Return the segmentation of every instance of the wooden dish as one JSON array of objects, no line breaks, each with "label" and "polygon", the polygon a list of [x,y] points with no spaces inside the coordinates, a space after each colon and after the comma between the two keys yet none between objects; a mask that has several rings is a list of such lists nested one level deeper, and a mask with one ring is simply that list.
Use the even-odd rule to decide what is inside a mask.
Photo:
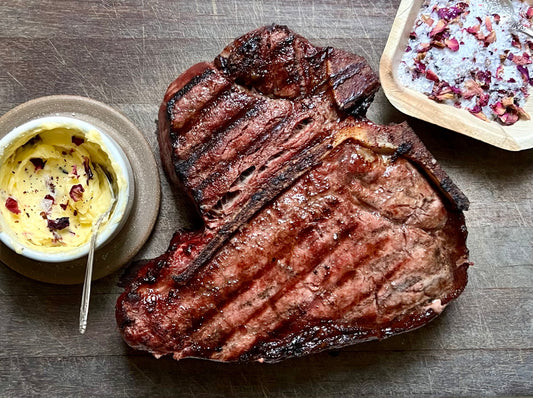
[{"label": "wooden dish", "polygon": [[[466,110],[456,108],[451,105],[437,103],[420,92],[404,87],[397,77],[398,67],[408,42],[408,37],[413,28],[416,17],[424,0],[402,0],[395,19],[385,48],[381,58],[379,71],[382,86],[385,94],[392,105],[402,112],[409,115],[471,137],[503,149],[515,151],[533,148],[533,120],[520,120],[512,126],[504,126],[496,122],[486,122],[476,117]],[[533,94],[525,104],[524,108],[533,118]]]}]

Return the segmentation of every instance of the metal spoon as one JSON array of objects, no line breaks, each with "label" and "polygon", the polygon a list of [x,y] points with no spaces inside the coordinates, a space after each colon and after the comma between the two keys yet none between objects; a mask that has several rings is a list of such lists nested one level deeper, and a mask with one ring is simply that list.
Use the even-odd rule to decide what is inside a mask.
[{"label": "metal spoon", "polygon": [[116,199],[114,190],[107,172],[104,168],[95,163],[95,167],[100,167],[105,177],[110,189],[111,195],[111,202],[106,212],[100,215],[92,227],[90,243],[89,244],[89,250],[85,276],[80,309],[79,328],[80,333],[84,334],[86,330],[89,306],[93,267],[95,246],[101,223],[107,218],[108,218],[114,206]]},{"label": "metal spoon", "polygon": [[507,18],[509,23],[509,27],[514,30],[521,32],[533,38],[533,30],[524,26],[518,19],[513,6],[510,0],[486,0],[486,4],[488,8],[490,13],[494,14],[498,14],[503,17]]}]

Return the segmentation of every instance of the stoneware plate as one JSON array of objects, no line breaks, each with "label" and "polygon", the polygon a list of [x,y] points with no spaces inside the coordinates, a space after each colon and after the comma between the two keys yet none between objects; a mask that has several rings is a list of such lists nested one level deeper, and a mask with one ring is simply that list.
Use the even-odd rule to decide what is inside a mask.
[{"label": "stoneware plate", "polygon": [[[154,226],[159,211],[160,197],[160,188],[158,167],[151,149],[141,132],[121,113],[104,104],[88,98],[73,96],[60,95],[38,98],[18,106],[0,118],[0,139],[14,128],[32,119],[47,116],[69,116],[88,122],[99,128],[113,138],[126,154],[133,170],[135,190],[135,196],[129,218],[125,225],[114,239],[95,252],[93,279],[99,279],[114,272],[130,261],[137,254],[148,238]],[[83,282],[87,257],[63,263],[49,263],[35,261],[17,254],[0,242],[0,261],[19,273],[36,280],[59,284],[75,284]]]},{"label": "stoneware plate", "polygon": [[[520,120],[512,126],[503,126],[496,122],[487,122],[479,119],[466,110],[456,108],[451,105],[441,104],[429,99],[426,95],[405,87],[397,79],[396,72],[402,56],[406,48],[409,34],[413,29],[414,22],[424,0],[402,0],[399,8],[380,62],[380,78],[384,92],[392,105],[402,112],[409,115],[474,138],[501,148],[515,151],[533,148],[533,120]],[[533,94],[524,106],[525,111],[533,116]]]}]

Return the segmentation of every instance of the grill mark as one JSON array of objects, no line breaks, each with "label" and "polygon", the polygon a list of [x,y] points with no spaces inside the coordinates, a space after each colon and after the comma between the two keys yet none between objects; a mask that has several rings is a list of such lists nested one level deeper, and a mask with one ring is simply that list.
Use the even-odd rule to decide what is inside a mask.
[{"label": "grill mark", "polygon": [[365,63],[359,62],[357,63],[351,63],[345,68],[334,75],[331,76],[332,84],[333,89],[337,89],[341,85],[347,80],[353,77],[360,72],[362,65],[363,67]]},{"label": "grill mark", "polygon": [[[258,171],[257,183],[266,172],[272,162],[282,154],[291,154],[294,162],[303,159],[310,148],[314,148],[329,134],[318,134],[303,147],[294,150],[283,147],[291,140],[295,140],[298,135],[305,134],[307,123],[302,124],[301,121],[311,119],[305,114],[300,114],[297,119],[284,118],[270,129],[253,141],[245,153],[246,158],[246,162],[238,163],[242,161],[240,157],[232,159],[224,168],[228,170],[233,168],[237,170],[236,175],[240,171],[249,168],[252,164]],[[203,193],[214,182],[220,177],[220,169],[205,179],[202,184],[201,189]],[[280,167],[272,172],[268,173],[269,179],[276,185],[275,181],[280,178],[284,179],[281,162]],[[279,150],[267,157],[264,154],[270,141],[279,141]],[[211,199],[212,204],[207,201],[203,203],[207,208],[206,212],[210,212],[215,200]],[[245,196],[235,201],[232,207],[237,207],[247,196]],[[246,191],[253,191],[253,186],[248,184]],[[227,181],[227,190],[231,185],[230,181]],[[288,122],[292,123],[292,129],[287,126]],[[201,195],[205,198],[210,197],[210,195]],[[322,131],[326,132],[327,128]]]},{"label": "grill mark", "polygon": [[186,94],[195,86],[201,82],[205,80],[211,75],[215,73],[214,69],[208,68],[201,75],[197,75],[192,78],[188,83],[175,93],[171,99],[167,103],[167,114],[168,120],[172,121],[172,109],[174,108],[174,104]]},{"label": "grill mark", "polygon": [[[198,289],[198,285],[209,278],[209,274],[216,270],[207,267],[200,271],[199,275],[195,279],[191,279],[186,286],[185,291],[182,290],[182,294],[189,294],[193,295]],[[275,229],[276,235],[271,238],[271,241],[281,241],[285,243],[281,246],[281,250],[285,251],[290,245],[298,231],[295,230]],[[269,267],[263,267],[254,274],[247,278],[251,280],[256,278],[269,270]],[[224,296],[217,298],[217,305],[226,300]],[[234,291],[226,294],[230,295],[240,294],[240,291]],[[280,239],[282,234],[286,234],[288,231],[291,234],[286,235],[283,240]],[[268,264],[270,267],[274,267],[275,262],[270,261]],[[194,330],[194,326],[187,330],[187,334]],[[291,216],[291,214],[286,214],[287,218]],[[239,285],[234,288],[239,290]],[[241,279],[242,275],[238,275],[239,279]],[[273,245],[269,246],[273,248]],[[205,282],[209,284],[209,281]]]},{"label": "grill mark", "polygon": [[[372,260],[372,256],[368,254],[355,264],[351,264],[356,268],[348,269],[342,273],[339,279],[334,279],[335,274],[331,274],[329,278],[323,280],[322,282],[329,282],[330,286],[329,293],[334,292],[340,282],[349,281],[361,266],[364,266]],[[283,335],[287,330],[292,328],[292,325],[296,319],[292,316],[281,320],[279,324],[273,329],[269,331],[268,336],[276,336]],[[261,339],[265,344],[269,344],[269,340],[265,340],[264,336],[258,336],[249,346],[248,351],[238,354],[239,356],[256,349],[260,350],[257,341]],[[315,296],[311,301],[304,303],[300,310],[301,312],[306,313],[307,309],[311,308],[318,301],[324,300],[324,297]],[[319,267],[323,264],[331,263],[331,258],[333,258],[337,255],[338,251],[344,248],[340,244],[337,249],[330,254],[326,259],[322,259],[313,270]],[[307,322],[307,318],[298,317],[295,322]],[[389,239],[385,237],[381,240],[377,241],[376,245],[381,244]],[[354,301],[356,303],[369,297],[365,295]],[[286,294],[286,290],[276,298],[278,299],[282,297]],[[275,307],[275,303],[270,303],[271,307]],[[261,312],[267,307],[265,306]],[[236,334],[234,330],[232,334]],[[296,282],[300,283],[301,281]]]},{"label": "grill mark", "polygon": [[[241,170],[245,170],[253,165],[258,170],[258,174],[263,175],[265,170],[264,166],[270,163],[270,160],[277,158],[280,154],[285,153],[283,147],[293,135],[291,133],[298,129],[299,122],[289,117],[279,116],[277,122],[274,122],[269,129],[263,130],[261,135],[257,136],[247,147],[245,155],[245,162],[240,156],[234,158],[229,162],[223,166],[225,171],[235,169],[237,176]],[[219,175],[220,170],[217,170],[203,181],[200,189],[204,191],[214,182]],[[268,144],[273,141],[279,141],[279,150],[269,156],[268,149]],[[248,191],[253,190],[252,185],[246,187]],[[227,181],[228,190],[231,185],[231,181]],[[270,179],[275,179],[277,175],[272,175]],[[209,206],[213,203],[203,203]],[[292,129],[289,125],[292,124]]]},{"label": "grill mark", "polygon": [[[293,330],[303,330],[312,329],[317,326],[323,328],[326,320],[328,330],[334,328],[338,334],[347,335],[351,335],[356,328],[358,333],[365,331],[363,329],[354,326],[346,330],[342,325],[328,323],[335,320],[312,319],[300,317],[295,319],[294,317],[286,319],[275,329],[269,332],[270,340],[264,340],[257,345],[257,338],[249,349],[238,355],[252,357],[258,353],[265,351],[265,347],[272,344],[281,346],[281,350],[278,351],[286,350],[284,341],[293,334]],[[364,259],[364,264],[343,274],[340,280],[335,283],[333,287],[329,289],[325,295],[330,295],[340,290],[348,284],[361,266],[368,266],[372,260],[372,256],[368,255]],[[370,291],[361,295],[338,311],[344,313],[347,308],[352,308],[365,301],[370,297],[374,296],[379,288],[375,288]],[[316,297],[311,302],[307,303],[305,308],[312,308],[315,303],[320,300],[324,300],[324,297]],[[406,259],[402,259],[393,269],[397,269]],[[372,328],[372,331],[378,333],[382,330],[378,328]],[[388,240],[386,236],[379,244]],[[335,337],[330,334],[325,337],[331,338]],[[281,340],[282,344],[276,344]]]},{"label": "grill mark", "polygon": [[[217,297],[216,306],[220,306],[234,297],[248,290],[248,286],[244,287],[241,285],[235,287],[235,289],[220,297]],[[277,262],[277,258],[274,256],[275,261],[268,261],[266,267],[259,268],[255,273],[247,277],[253,284],[253,280],[255,280],[260,278],[274,267]],[[284,237],[283,241],[284,243],[278,251],[273,254],[282,251],[286,251],[291,246],[295,236],[299,233],[295,229],[294,231],[290,230],[291,234]],[[279,242],[282,234],[286,233],[288,230],[278,229],[276,236],[270,240],[274,242]],[[198,281],[203,280],[206,278],[211,270],[207,270],[197,278]],[[199,325],[192,325],[186,332],[187,335],[199,327]],[[212,311],[212,316],[219,311],[216,309]],[[205,323],[207,316],[204,316],[201,323]],[[193,292],[196,290],[193,285],[190,290]],[[238,275],[238,279],[242,279],[242,275]]]},{"label": "grill mark", "polygon": [[[232,101],[231,94],[238,93],[232,85],[229,85],[220,92],[210,97],[208,101],[200,108],[195,111],[194,115],[190,116],[184,124],[179,130],[174,130],[174,134],[179,131],[179,138],[173,142],[173,147],[178,153],[180,160],[188,157],[190,153],[196,151],[199,146],[207,141],[198,141],[198,135],[194,134],[197,123],[203,121],[209,113],[226,101]],[[235,114],[231,114],[230,117],[225,117],[220,120],[222,126],[225,126],[235,119]],[[209,131],[205,131],[203,139],[210,139]],[[192,146],[191,143],[191,137],[192,139]]]},{"label": "grill mark", "polygon": [[[203,316],[201,321],[194,325],[191,329],[186,332],[188,336],[192,330],[197,329],[200,323],[205,324],[207,320],[207,316]],[[257,279],[258,275],[262,275],[271,269],[274,265],[274,263],[269,263],[270,267],[269,268],[265,268],[261,271],[257,271],[262,274],[255,273],[252,277]],[[220,301],[216,302],[218,307],[226,298],[222,297],[221,296]],[[204,280],[207,274],[203,274],[196,279],[200,280]],[[285,242],[291,242],[293,233],[291,236],[286,237]],[[338,156],[341,148],[339,148],[335,153],[334,160]],[[277,240],[279,239],[279,235],[283,232],[281,229],[274,239]],[[239,291],[232,295],[233,298],[236,295],[241,293],[243,291]],[[358,208],[358,203],[351,203],[356,208]],[[284,251],[286,248],[290,244],[286,244],[283,248]],[[210,316],[214,315],[217,311],[215,310]],[[287,218],[291,217],[290,213]],[[193,292],[196,289],[192,289]],[[341,190],[343,189],[341,186]]]},{"label": "grill mark", "polygon": [[[313,261],[310,265],[307,265],[305,270],[301,271],[297,278],[290,279],[291,283],[289,284],[282,284],[280,289],[266,301],[254,310],[243,322],[243,324],[247,324],[251,321],[259,316],[269,307],[274,307],[276,302],[295,286],[304,280],[322,264],[323,259],[318,256],[316,256],[317,261]],[[333,256],[336,251],[341,249],[344,242],[348,240],[349,234],[357,229],[359,225],[351,225],[344,235],[344,239],[327,243],[334,243],[326,246],[317,254],[321,255],[329,251],[334,247],[334,251],[329,256]],[[226,333],[223,339],[218,341],[217,343],[218,347],[223,345],[236,334],[237,330],[233,328]],[[232,303],[226,303],[227,306]]]},{"label": "grill mark", "polygon": [[[197,161],[204,155],[225,135],[230,131],[245,122],[247,122],[251,115],[257,112],[258,103],[265,101],[258,98],[254,98],[254,101],[243,107],[232,119],[227,121],[225,125],[213,132],[209,138],[209,140],[197,147],[195,151],[191,153],[188,158],[179,160],[176,164],[176,169],[182,178],[187,181],[192,177],[190,174],[192,169]],[[197,176],[199,179],[201,176]]]},{"label": "grill mark", "polygon": [[[224,143],[224,149],[233,140],[237,139],[243,135],[249,123],[267,107],[267,102],[263,100],[253,102],[251,107],[245,109],[240,113],[239,118],[234,120],[217,134],[218,136],[208,142],[202,152],[197,152],[192,155],[192,161],[189,165],[189,169],[187,173],[195,175],[189,179],[189,183],[194,189],[201,193],[213,180],[217,180],[224,174],[224,170],[227,166],[230,160],[219,161],[218,163],[213,163],[212,151],[219,151],[221,142]],[[209,175],[205,176],[205,172],[213,170]]]},{"label": "grill mark", "polygon": [[[287,320],[281,328],[271,331],[270,335],[274,337],[258,346],[254,343],[252,349],[240,355],[252,356],[256,353],[264,351],[264,346],[271,344],[276,343],[276,339],[285,341],[291,334],[293,330],[303,330],[307,328],[311,329],[315,326],[319,326],[323,320],[317,319],[306,319],[300,318]],[[346,309],[355,308],[359,303],[363,302],[381,290],[385,283],[394,279],[394,275],[398,273],[409,260],[407,253],[402,253],[402,256],[394,261],[394,266],[387,271],[375,284],[374,288],[369,292],[339,309],[339,312],[349,315]],[[326,294],[329,295],[345,288],[356,271],[355,269],[343,275],[343,277],[335,283],[336,289],[329,289]],[[382,328],[374,326],[370,328],[374,333],[376,337],[380,338],[387,334]],[[352,327],[347,331],[340,325],[335,324],[337,331],[341,334],[353,334]],[[363,267],[365,267],[375,260],[374,256],[368,255],[364,259]],[[306,308],[312,308],[315,303],[323,298],[316,297]],[[376,297],[376,309],[377,315],[379,318],[379,305]],[[387,236],[379,243],[385,243],[390,240]],[[409,308],[407,311],[418,306],[418,303]],[[357,332],[365,331],[358,326]],[[391,258],[393,255],[387,255],[383,259]],[[284,350],[285,343],[279,344]]]},{"label": "grill mark", "polygon": [[[323,255],[335,248],[341,247],[351,232],[355,231],[360,223],[356,223],[347,227],[347,231],[343,236],[343,240],[332,240],[325,242],[323,246],[311,263],[303,264],[303,269],[297,273],[297,277],[287,276],[287,283],[280,284],[276,293],[270,297],[252,312],[241,324],[247,323],[275,301],[276,301],[288,290],[306,278],[310,273],[314,271],[319,264]],[[279,262],[286,263],[290,268],[290,259],[293,255],[301,247],[287,245],[283,248],[285,249],[289,246],[292,251],[282,250],[278,250],[277,254],[283,253],[283,257],[276,255],[276,261],[271,261],[268,268],[261,269],[259,273],[253,276],[251,281],[244,289],[240,289],[235,296],[244,294],[254,286],[254,280],[260,279],[274,269]],[[304,245],[309,244],[309,234],[318,227],[315,226],[309,226],[298,233],[298,237],[297,241]],[[234,328],[219,336],[219,339],[215,345],[221,347],[236,331]],[[229,306],[233,305],[235,301],[225,300],[222,312]],[[199,329],[196,334],[201,335],[210,330],[208,329]],[[332,220],[324,216],[322,221],[328,221]],[[215,311],[212,318],[208,321],[213,321],[214,316],[219,312]],[[239,307],[245,303],[238,303]],[[332,221],[337,224],[337,219]],[[195,337],[190,337],[194,341]]]}]

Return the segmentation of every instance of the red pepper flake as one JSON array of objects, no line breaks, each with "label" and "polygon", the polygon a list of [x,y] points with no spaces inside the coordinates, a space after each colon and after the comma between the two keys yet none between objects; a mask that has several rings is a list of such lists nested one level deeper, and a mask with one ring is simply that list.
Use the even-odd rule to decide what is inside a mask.
[{"label": "red pepper flake", "polygon": [[43,169],[46,163],[47,162],[42,160],[44,159],[38,158],[31,158],[30,160],[31,162],[34,166],[36,171]]},{"label": "red pepper flake", "polygon": [[72,136],[72,143],[73,143],[77,146],[79,146],[85,142],[83,137]]},{"label": "red pepper flake", "polygon": [[49,219],[47,225],[49,230],[52,231],[61,230],[69,226],[70,225],[69,218],[70,217],[61,217],[54,220]]},{"label": "red pepper flake", "polygon": [[496,24],[499,24],[501,19],[500,15],[498,14],[493,14],[493,17]]},{"label": "red pepper flake", "polygon": [[84,190],[83,186],[81,184],[77,184],[73,186],[72,186],[69,193],[71,198],[76,202],[82,199]]},{"label": "red pepper flake", "polygon": [[55,200],[53,196],[49,194],[48,194],[43,198],[46,200],[48,200],[52,202],[53,205],[55,201]]},{"label": "red pepper flake", "polygon": [[18,206],[18,204],[17,200],[11,197],[8,197],[5,203],[5,207],[10,211],[15,214],[20,214],[21,212]]},{"label": "red pepper flake", "polygon": [[67,199],[67,202],[64,204],[60,204],[59,206],[64,210],[66,210],[68,206],[69,202]]}]

